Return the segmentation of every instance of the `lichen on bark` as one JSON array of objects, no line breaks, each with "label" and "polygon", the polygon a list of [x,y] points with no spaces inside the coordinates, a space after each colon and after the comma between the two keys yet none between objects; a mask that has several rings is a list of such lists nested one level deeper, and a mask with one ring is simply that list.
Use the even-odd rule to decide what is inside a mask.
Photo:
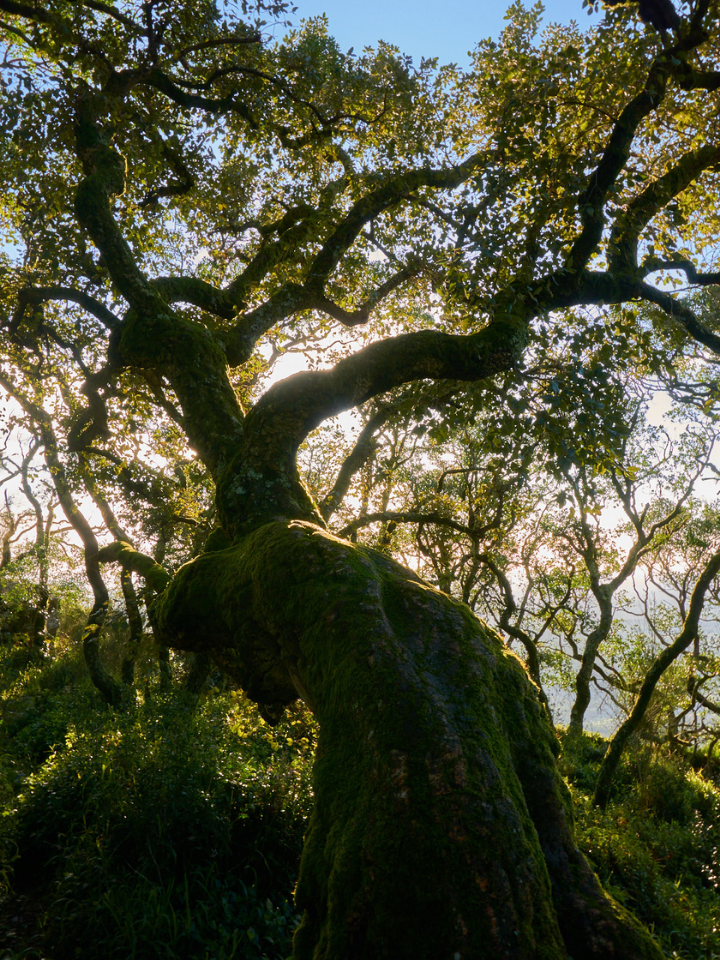
[{"label": "lichen on bark", "polygon": [[321,721],[314,777],[316,804],[306,838],[296,896],[304,917],[295,939],[296,960],[484,958],[661,958],[651,938],[623,909],[608,899],[575,845],[569,796],[555,765],[556,740],[522,663],[468,610],[383,555],[342,541],[306,521],[278,521],[266,524],[231,547],[206,554],[182,568],[156,607],[157,623],[168,641],[177,646],[207,651],[236,677],[272,720],[289,701],[302,695]]}]

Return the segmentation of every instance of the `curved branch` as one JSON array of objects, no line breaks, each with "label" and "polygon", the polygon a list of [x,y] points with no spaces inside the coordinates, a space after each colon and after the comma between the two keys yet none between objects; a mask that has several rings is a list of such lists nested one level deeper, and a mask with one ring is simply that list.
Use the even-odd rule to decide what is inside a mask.
[{"label": "curved branch", "polygon": [[[133,308],[122,325],[122,335],[115,344],[117,360],[166,375],[182,404],[184,427],[191,443],[212,471],[217,471],[239,439],[243,413],[227,376],[227,359],[221,345],[205,326],[174,313],[140,268],[112,213],[111,198],[122,193],[125,185],[125,160],[102,139],[93,110],[99,105],[88,98],[78,104],[77,149],[85,174],[77,188],[75,208],[77,218],[103,255],[115,285]],[[206,376],[197,377],[197,369],[205,370]]]},{"label": "curved branch", "polygon": [[150,280],[150,284],[168,304],[183,302],[191,304],[207,312],[224,319],[232,319],[236,313],[236,308],[231,298],[227,296],[226,292],[199,278],[186,276],[182,277],[160,277]]},{"label": "curved branch", "polygon": [[112,330],[117,328],[121,322],[119,318],[109,310],[106,306],[86,292],[63,286],[52,286],[48,287],[26,287],[18,292],[18,306],[13,316],[10,326],[10,333],[14,332],[22,322],[27,306],[34,305],[49,301],[66,301],[74,303],[82,307],[102,323],[107,329]]},{"label": "curved branch", "polygon": [[76,131],[77,150],[85,175],[78,185],[75,198],[75,212],[78,222],[88,233],[105,258],[118,291],[135,309],[153,311],[160,307],[162,302],[139,267],[129,246],[113,217],[110,200],[125,191],[126,164],[124,158],[106,143],[96,126],[94,113],[90,100],[86,99],[79,104]]},{"label": "curved branch", "polygon": [[423,379],[479,380],[512,368],[520,361],[528,339],[528,320],[518,313],[493,322],[471,336],[450,335],[436,331],[419,331],[374,343],[327,370],[299,373],[273,385],[249,413],[243,425],[243,438],[223,472],[218,474],[217,503],[222,525],[231,536],[239,536],[274,517],[295,517],[323,526],[324,521],[298,474],[296,456],[300,444],[323,420],[407,382]]},{"label": "curved branch", "polygon": [[[279,456],[281,463],[288,456],[293,457],[300,443],[325,419],[364,402],[397,386],[418,379],[445,379],[475,381],[511,368],[521,359],[527,338],[527,322],[524,317],[509,317],[494,320],[477,333],[467,336],[446,334],[438,331],[422,331],[405,334],[374,343],[338,363],[330,370],[298,373],[272,386],[247,416],[245,431],[255,445],[262,436],[270,456]],[[276,430],[282,421],[282,435]]]},{"label": "curved branch", "polygon": [[135,22],[132,18],[124,14],[111,4],[105,3],[100,0],[82,0],[83,5],[98,12],[103,13],[127,27],[134,32],[143,36],[148,36],[148,31]]},{"label": "curved branch", "polygon": [[379,286],[372,292],[361,306],[352,311],[348,311],[333,302],[325,296],[319,296],[313,299],[312,307],[327,314],[348,328],[366,323],[375,307],[394,290],[407,280],[419,274],[419,269],[408,266],[398,271]]},{"label": "curved branch", "polygon": [[172,580],[172,576],[164,567],[151,557],[138,551],[128,543],[124,541],[116,541],[99,549],[97,557],[99,563],[118,562],[124,570],[135,572],[144,577],[149,586],[156,592],[161,593]]},{"label": "curved branch", "polygon": [[237,113],[253,129],[258,129],[259,124],[245,105],[235,97],[235,92],[220,98],[210,98],[186,92],[170,77],[159,69],[155,69],[146,76],[145,83],[162,93],[179,106],[203,110],[218,116],[227,113]]},{"label": "curved branch", "polygon": [[310,300],[304,289],[297,283],[289,282],[284,284],[270,299],[241,317],[235,325],[222,336],[228,363],[232,366],[237,366],[249,359],[259,339],[273,327],[275,323],[301,310],[310,308]]},{"label": "curved branch", "polygon": [[644,262],[643,269],[643,273],[649,273],[662,270],[664,271],[680,269],[684,272],[690,284],[701,286],[720,285],[720,272],[704,273],[699,273],[695,265],[690,260],[680,258],[665,261],[657,259],[651,259]]},{"label": "curved branch", "polygon": [[720,715],[720,705],[710,700],[703,694],[699,690],[700,685],[708,679],[707,677],[699,678],[691,676],[688,681],[687,690],[693,700],[698,702],[699,704],[717,715]]},{"label": "curved branch", "polygon": [[610,270],[631,270],[637,267],[637,246],[640,234],[649,221],[674,197],[683,192],[704,170],[720,161],[720,147],[707,145],[694,151],[688,152],[662,176],[652,183],[628,204],[624,212],[618,216],[611,232],[608,255]]},{"label": "curved branch", "polygon": [[[314,293],[296,282],[287,282],[267,301],[240,318],[232,329],[222,335],[229,364],[234,367],[241,364],[249,358],[259,339],[272,328],[275,323],[299,311],[314,309],[324,312],[347,327],[356,326],[367,322],[373,310],[396,288],[420,271],[407,267],[396,273],[372,292],[361,306],[353,311],[347,311],[320,293]],[[237,292],[228,295],[228,302],[236,302]],[[189,302],[200,303],[187,297]]]},{"label": "curved branch", "polygon": [[308,283],[316,293],[320,293],[325,283],[337,266],[342,256],[353,243],[365,225],[382,213],[411,196],[418,188],[453,189],[459,186],[491,158],[489,152],[479,152],[454,166],[444,169],[423,168],[405,171],[389,176],[384,183],[355,203],[325,242],[307,271]]},{"label": "curved branch", "polygon": [[262,42],[262,36],[258,31],[243,37],[229,37],[209,40],[188,46],[180,50],[176,57],[179,61],[190,53],[200,50],[215,49],[221,46],[238,46],[250,44],[256,44]]},{"label": "curved branch", "polygon": [[720,335],[714,333],[710,330],[699,320],[694,311],[681,301],[662,291],[646,283],[641,283],[638,288],[642,298],[657,305],[673,319],[680,324],[693,339],[712,350],[715,354],[720,354]]}]

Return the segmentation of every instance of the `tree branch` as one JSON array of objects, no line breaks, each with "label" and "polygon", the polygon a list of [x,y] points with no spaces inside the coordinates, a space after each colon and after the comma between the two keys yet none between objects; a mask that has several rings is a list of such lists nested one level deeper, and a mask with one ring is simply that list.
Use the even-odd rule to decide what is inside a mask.
[{"label": "tree branch", "polygon": [[426,513],[419,511],[381,511],[376,513],[363,515],[352,521],[339,531],[338,536],[345,538],[357,530],[377,522],[391,521],[438,525],[472,536],[470,529],[465,525],[437,512]]},{"label": "tree branch", "polygon": [[[273,385],[251,411],[246,421],[247,434],[259,437],[267,432],[268,449],[277,455],[279,442],[286,449],[279,462],[293,455],[304,438],[325,419],[410,381],[422,379],[446,379],[476,381],[510,368],[521,359],[527,336],[525,318],[495,319],[477,333],[469,336],[451,335],[436,331],[420,331],[402,335],[372,344],[336,364],[331,370],[299,373]],[[282,422],[282,437],[277,436],[276,424]]]},{"label": "tree branch", "polygon": [[339,471],[334,484],[319,504],[319,509],[323,519],[327,521],[337,509],[346,495],[354,476],[364,465],[373,454],[377,448],[376,432],[385,424],[394,411],[394,405],[389,404],[383,406],[368,420],[359,435],[350,454],[346,457]]},{"label": "tree branch", "polygon": [[98,552],[97,557],[99,563],[118,562],[123,569],[135,572],[144,577],[149,586],[158,593],[162,592],[172,580],[172,575],[160,564],[151,557],[138,551],[127,542],[119,541],[114,542],[101,548]]},{"label": "tree branch", "polygon": [[605,219],[603,210],[610,189],[628,161],[632,144],[638,128],[643,120],[664,100],[668,71],[664,52],[652,63],[643,90],[632,99],[622,111],[611,133],[599,164],[588,179],[587,186],[579,198],[578,206],[582,227],[566,261],[566,268],[572,271],[578,271],[585,267],[591,254],[601,241]]},{"label": "tree branch", "polygon": [[327,314],[348,328],[365,323],[377,305],[394,290],[407,280],[418,274],[420,268],[408,266],[398,271],[373,291],[361,306],[352,311],[347,311],[324,296],[315,297],[312,301],[312,307]]},{"label": "tree branch", "polygon": [[697,635],[700,618],[705,601],[706,594],[712,582],[720,572],[720,550],[709,559],[697,581],[692,595],[687,617],[680,633],[673,642],[660,653],[647,672],[636,701],[628,717],[615,733],[601,767],[593,797],[593,802],[595,806],[605,807],[609,799],[612,780],[623,750],[630,737],[636,730],[644,717],[658,683],[666,670],[690,645]]},{"label": "tree branch", "polygon": [[641,231],[658,211],[695,181],[700,173],[720,160],[720,146],[707,145],[687,153],[661,177],[657,179],[628,204],[624,212],[619,215],[614,223],[609,242],[608,257],[610,271],[632,271],[637,268],[637,246]]},{"label": "tree branch", "polygon": [[160,277],[150,280],[150,284],[168,304],[182,302],[189,303],[207,312],[224,319],[232,319],[236,311],[235,305],[226,292],[201,279],[187,276],[181,277]]},{"label": "tree branch", "polygon": [[11,333],[15,332],[22,322],[27,306],[39,304],[48,301],[65,301],[72,302],[82,307],[97,319],[108,329],[112,330],[117,328],[122,321],[103,304],[87,293],[72,288],[61,286],[52,286],[48,287],[26,287],[18,292],[18,306],[14,314],[9,328]]}]

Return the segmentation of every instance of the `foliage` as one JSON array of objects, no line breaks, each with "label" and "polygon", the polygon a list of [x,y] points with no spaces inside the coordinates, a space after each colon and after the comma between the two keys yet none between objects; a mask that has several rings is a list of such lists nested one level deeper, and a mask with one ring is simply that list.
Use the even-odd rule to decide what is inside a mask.
[{"label": "foliage", "polygon": [[[4,678],[2,766],[4,788],[1,842],[4,862],[13,864],[4,886],[12,894],[2,908],[2,927],[47,957],[62,959],[83,952],[121,958],[283,958],[290,952],[289,939],[297,920],[291,902],[303,831],[312,800],[308,771],[314,745],[314,726],[305,713],[296,710],[281,726],[270,730],[236,692],[210,694],[197,709],[182,692],[153,698],[119,715],[101,707],[74,650],[64,650],[53,663],[24,668],[17,651],[4,651]],[[32,926],[30,931],[12,925],[14,914]]]},{"label": "foliage", "polygon": [[617,776],[621,786],[614,801],[603,811],[591,805],[590,799],[606,744],[599,736],[586,735],[579,741],[564,740],[562,767],[572,787],[577,821],[579,844],[612,894],[650,925],[669,956],[688,960],[716,955],[720,949],[720,787],[711,768],[706,776],[693,769],[686,757],[637,743],[628,751]]},{"label": "foliage", "polygon": [[[236,692],[209,693],[194,715],[183,696],[159,697],[125,714],[113,714],[99,704],[76,653],[65,651],[54,662],[28,668],[26,648],[3,650],[3,731],[9,705],[46,691],[46,703],[38,701],[40,720],[27,718],[2,740],[3,794],[0,834],[5,863],[13,862],[4,879],[5,898],[0,904],[5,960],[62,960],[81,952],[120,958],[285,958],[289,952],[288,934],[297,921],[290,900],[305,819],[312,801],[308,777],[315,734],[306,716],[296,715],[280,727],[268,728]],[[669,957],[700,960],[719,951],[720,901],[720,791],[712,762],[697,773],[683,756],[637,743],[622,763],[616,800],[603,812],[590,807],[589,800],[605,745],[601,737],[586,735],[580,741],[564,741],[563,770],[572,786],[580,845],[614,896],[653,926]],[[44,737],[45,751],[34,752]]]},{"label": "foliage", "polygon": [[[96,847],[105,859],[131,841],[102,811],[125,811],[117,785],[134,773],[124,753],[125,742],[165,804],[150,754],[142,751],[132,701],[133,655],[123,661],[123,684],[103,664],[98,641],[110,605],[102,564],[123,565],[123,589],[133,644],[145,626],[131,572],[144,576],[150,626],[156,610],[159,641],[210,654],[260,702],[268,717],[299,695],[343,711],[360,696],[350,677],[339,704],[322,644],[311,645],[319,620],[277,601],[287,582],[321,602],[330,623],[345,586],[333,594],[310,548],[288,569],[273,598],[246,571],[223,563],[241,555],[261,529],[301,530],[304,543],[337,544],[320,531],[348,490],[393,407],[392,455],[375,475],[382,504],[413,435],[437,442],[456,435],[464,419],[483,418],[495,455],[463,450],[463,478],[436,498],[446,526],[464,533],[472,549],[458,551],[448,537],[416,536],[417,547],[450,588],[459,582],[464,601],[480,604],[487,580],[505,605],[497,624],[524,644],[532,678],[541,680],[537,644],[543,619],[560,629],[580,667],[572,725],[578,730],[608,633],[613,593],[629,578],[629,566],[679,518],[675,508],[647,528],[633,503],[622,380],[634,367],[658,376],[683,365],[675,326],[686,338],[720,355],[712,313],[673,292],[680,275],[701,288],[720,284],[713,257],[718,238],[718,0],[696,0],[672,20],[672,33],[639,26],[633,5],[610,4],[598,29],[551,28],[538,37],[540,6],[513,4],[500,42],[480,42],[469,72],[427,61],[416,66],[386,46],[343,54],[320,19],[268,42],[263,16],[283,17],[286,3],[0,3],[0,223],[6,237],[0,266],[0,386],[15,399],[35,449],[43,451],[55,498],[82,545],[93,604],[82,638],[85,662],[103,699],[121,713],[116,729],[102,728],[115,775],[97,766],[100,731],[80,731],[46,759],[26,799],[49,797],[86,779]],[[459,708],[428,754],[412,734],[451,669],[470,677],[498,642],[463,609],[434,593],[414,634],[430,638],[432,621],[472,623],[473,644],[458,648],[458,664],[439,664],[410,723],[387,725],[386,754],[371,764],[372,722],[356,767],[368,772],[361,791],[320,778],[314,825],[338,802],[344,807],[322,832],[304,866],[309,892],[299,956],[357,934],[368,957],[398,934],[380,886],[362,881],[374,837],[353,819],[358,798],[373,795],[383,836],[397,810],[391,776],[368,794],[373,771],[388,770],[400,756],[424,787],[444,797],[426,760],[456,738],[462,809],[474,809],[468,833],[476,837],[482,818],[473,777],[488,777]],[[614,908],[587,871],[568,831],[564,850],[576,866],[554,887],[557,903],[539,880],[519,914],[509,900],[497,953],[514,950],[520,933],[541,955],[561,949],[585,924],[583,947],[597,955],[658,954],[646,932]],[[492,529],[512,544],[515,529],[492,516],[482,527],[476,504],[492,501],[497,516],[508,500],[524,520],[534,512],[525,496],[526,477],[539,457],[549,472],[554,533],[567,532],[560,560],[541,579],[540,601],[532,607],[537,629],[526,632],[502,550],[480,552],[480,541]],[[297,449],[322,422],[345,410],[360,408],[364,449],[349,451],[321,504],[302,484]],[[543,734],[523,733],[525,756],[542,741],[554,810],[562,820],[561,791],[535,690],[512,657],[503,654],[504,679],[478,701],[476,715],[508,715],[521,689]],[[605,491],[631,501],[626,513],[638,537],[624,564],[598,523]],[[458,830],[426,831],[415,854],[426,863],[471,862]],[[382,657],[364,656],[352,664],[375,674],[362,688],[366,717],[387,708]],[[283,350],[301,350],[308,369],[279,382],[271,382],[274,361]],[[485,910],[448,926],[448,936],[479,946]],[[549,820],[514,808],[536,852]],[[564,622],[553,611],[563,592],[594,598]],[[38,501],[36,542],[45,610],[46,539]],[[404,676],[418,676],[418,651],[399,636],[395,664],[414,659]],[[344,555],[401,575],[382,556],[347,547]],[[446,917],[460,917],[462,900],[483,883],[466,882],[457,902],[438,904]],[[498,844],[493,876],[510,875],[511,844]],[[347,822],[357,829],[351,852],[329,826]],[[90,497],[104,520],[100,533],[77,504]],[[398,517],[385,516],[378,545],[389,550]],[[453,500],[467,503],[467,524],[449,523]],[[507,766],[502,775],[509,810],[513,776],[528,765]],[[342,765],[342,738],[332,742],[326,769]],[[358,919],[355,899],[374,895],[380,900]],[[328,882],[350,880],[337,909]],[[642,303],[666,317],[648,326],[647,315],[629,304]],[[333,624],[337,647],[357,620]],[[42,736],[28,737],[28,755],[43,756]],[[563,567],[577,559],[578,578],[563,582]],[[41,618],[36,618],[34,646],[42,652]],[[411,696],[403,689],[398,709],[411,711]],[[182,769],[210,789],[192,763]],[[380,627],[360,641],[380,644]],[[207,608],[222,585],[222,607]]]}]

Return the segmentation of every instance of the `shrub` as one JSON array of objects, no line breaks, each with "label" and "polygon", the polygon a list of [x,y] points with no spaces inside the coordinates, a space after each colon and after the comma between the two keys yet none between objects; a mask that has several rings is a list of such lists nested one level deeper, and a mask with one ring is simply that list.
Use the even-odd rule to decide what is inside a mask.
[{"label": "shrub", "polygon": [[574,743],[567,741],[562,763],[573,793],[579,843],[607,890],[650,926],[670,957],[694,960],[720,956],[720,873],[718,825],[720,793],[713,783],[699,775],[683,759],[651,746],[635,743],[622,760],[612,800],[604,812],[591,806],[590,799],[605,748],[603,738],[591,734]]},{"label": "shrub", "polygon": [[[20,792],[6,811],[3,841],[7,853],[14,850],[14,893],[40,895],[44,906],[42,941],[54,960],[64,960],[82,952],[125,960],[151,958],[282,958],[290,952],[290,938],[297,920],[291,903],[305,823],[312,801],[309,775],[314,735],[312,720],[298,707],[278,729],[267,728],[252,706],[234,694],[210,697],[197,709],[181,694],[159,697],[119,715],[99,708],[78,711],[70,724],[61,689],[52,695],[65,734],[34,773],[25,778]],[[27,747],[33,723],[29,722],[20,729]],[[52,708],[46,709],[41,724],[47,735]]]}]

